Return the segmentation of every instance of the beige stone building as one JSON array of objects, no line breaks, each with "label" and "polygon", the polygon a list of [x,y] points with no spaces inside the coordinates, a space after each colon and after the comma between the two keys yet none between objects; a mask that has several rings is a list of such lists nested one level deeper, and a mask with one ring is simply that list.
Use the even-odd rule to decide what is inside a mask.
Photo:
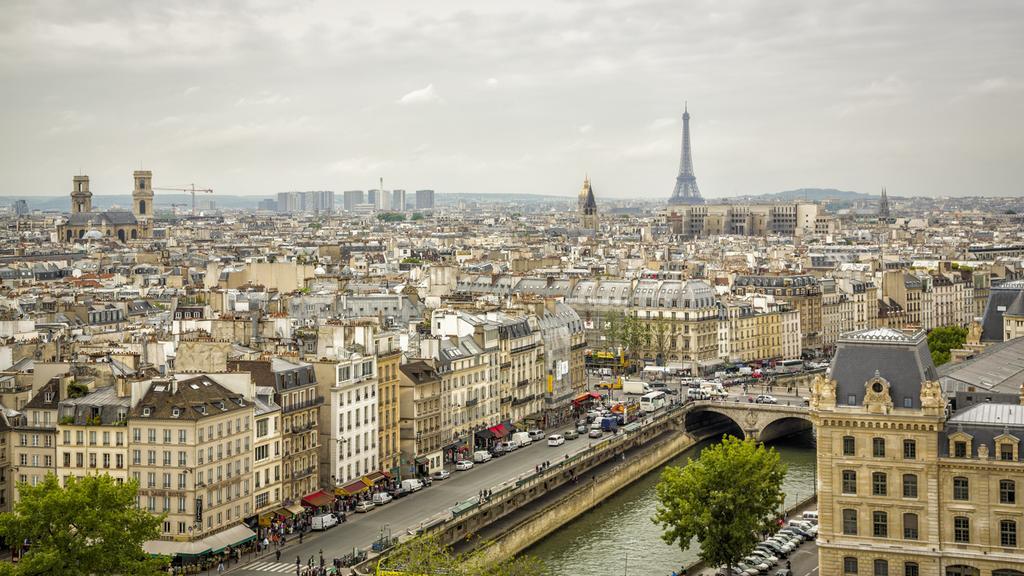
[{"label": "beige stone building", "polygon": [[381,470],[395,473],[400,465],[401,452],[400,447],[400,427],[399,402],[400,366],[402,356],[397,331],[382,331],[375,334],[375,350],[377,357],[378,395],[377,401],[378,411],[378,462]]},{"label": "beige stone building", "polygon": [[82,397],[60,401],[58,407],[58,423],[56,433],[57,454],[54,473],[64,483],[71,477],[106,474],[121,483],[129,478],[128,416],[131,400],[127,393],[127,384],[99,388]]},{"label": "beige stone building", "polygon": [[822,345],[822,292],[818,279],[812,276],[801,275],[797,276],[737,276],[733,285],[733,291],[738,294],[759,294],[772,295],[778,301],[789,302],[799,312],[802,343],[802,349],[806,351],[820,349]]},{"label": "beige stone building", "polygon": [[965,395],[958,410],[947,416],[947,405],[922,332],[914,334],[880,327],[847,334],[840,341],[828,375],[815,380],[810,407],[817,432],[817,458],[820,529],[818,540],[820,573],[838,575],[1018,576],[1024,572],[1024,556],[1021,552],[1021,515],[1018,489],[1024,486],[1020,441],[1024,436],[1024,397],[1005,404],[983,401],[972,405]]},{"label": "beige stone building", "polygon": [[424,475],[443,467],[442,448],[451,435],[442,418],[442,407],[444,396],[442,392],[442,380],[429,360],[415,360],[400,366],[400,429],[403,460],[411,465],[403,466],[403,475],[406,470]]},{"label": "beige stone building", "polygon": [[132,478],[139,482],[138,507],[156,514],[166,513],[161,530],[161,539],[196,540],[235,526],[253,514],[252,474],[253,468],[253,429],[254,407],[248,375],[228,375],[220,378],[223,384],[210,375],[183,376],[179,379],[153,380],[136,384],[139,399],[128,415],[131,457],[130,470]]},{"label": "beige stone building", "polygon": [[281,506],[283,493],[282,448],[282,421],[281,408],[274,400],[274,389],[269,387],[257,387],[254,401],[253,452],[253,515],[262,516],[275,511]]}]

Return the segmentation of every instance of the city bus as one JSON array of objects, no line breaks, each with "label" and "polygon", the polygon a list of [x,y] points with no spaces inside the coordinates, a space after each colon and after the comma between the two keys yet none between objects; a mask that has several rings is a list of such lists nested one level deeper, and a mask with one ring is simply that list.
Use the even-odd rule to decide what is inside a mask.
[{"label": "city bus", "polygon": [[662,408],[666,405],[667,401],[665,392],[661,391],[654,391],[643,395],[640,400],[640,410],[647,414],[652,413]]},{"label": "city bus", "polygon": [[803,370],[804,366],[804,363],[802,359],[789,359],[780,361],[775,366],[775,371],[782,373],[798,372]]}]

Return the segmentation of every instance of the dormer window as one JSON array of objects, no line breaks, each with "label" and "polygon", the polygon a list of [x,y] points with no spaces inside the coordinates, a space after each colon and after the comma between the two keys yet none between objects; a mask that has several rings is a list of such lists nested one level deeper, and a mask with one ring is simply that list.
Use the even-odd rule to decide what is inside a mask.
[{"label": "dormer window", "polygon": [[144,407],[142,411],[142,416],[147,417],[151,416],[151,408],[149,407]]},{"label": "dormer window", "polygon": [[973,437],[962,431],[958,431],[949,436],[949,453],[951,457],[958,458],[967,458],[971,457],[972,451],[972,445]]},{"label": "dormer window", "polygon": [[175,406],[172,410],[172,417],[177,418],[180,416],[180,409],[176,407]]}]

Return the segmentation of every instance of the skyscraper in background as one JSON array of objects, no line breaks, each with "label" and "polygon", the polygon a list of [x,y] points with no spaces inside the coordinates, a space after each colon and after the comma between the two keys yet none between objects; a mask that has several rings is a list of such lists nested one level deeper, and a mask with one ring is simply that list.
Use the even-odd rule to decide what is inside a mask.
[{"label": "skyscraper in background", "polygon": [[345,211],[351,212],[355,206],[364,203],[364,192],[361,190],[348,190],[343,193],[343,206]]},{"label": "skyscraper in background", "polygon": [[391,204],[391,210],[401,212],[406,209],[406,191],[403,189],[396,189],[392,191]]},{"label": "skyscraper in background", "polygon": [[429,210],[434,208],[434,190],[428,189],[416,190],[416,210]]}]

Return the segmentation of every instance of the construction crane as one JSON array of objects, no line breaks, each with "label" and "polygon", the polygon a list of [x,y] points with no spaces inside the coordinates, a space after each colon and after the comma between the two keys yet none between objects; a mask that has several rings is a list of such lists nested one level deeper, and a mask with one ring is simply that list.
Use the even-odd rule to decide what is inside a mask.
[{"label": "construction crane", "polygon": [[188,192],[191,193],[192,204],[191,209],[191,215],[196,216],[196,193],[213,193],[213,189],[208,189],[196,188],[195,184],[190,184],[187,188],[164,187],[158,188],[154,186],[153,190],[174,191]]}]

